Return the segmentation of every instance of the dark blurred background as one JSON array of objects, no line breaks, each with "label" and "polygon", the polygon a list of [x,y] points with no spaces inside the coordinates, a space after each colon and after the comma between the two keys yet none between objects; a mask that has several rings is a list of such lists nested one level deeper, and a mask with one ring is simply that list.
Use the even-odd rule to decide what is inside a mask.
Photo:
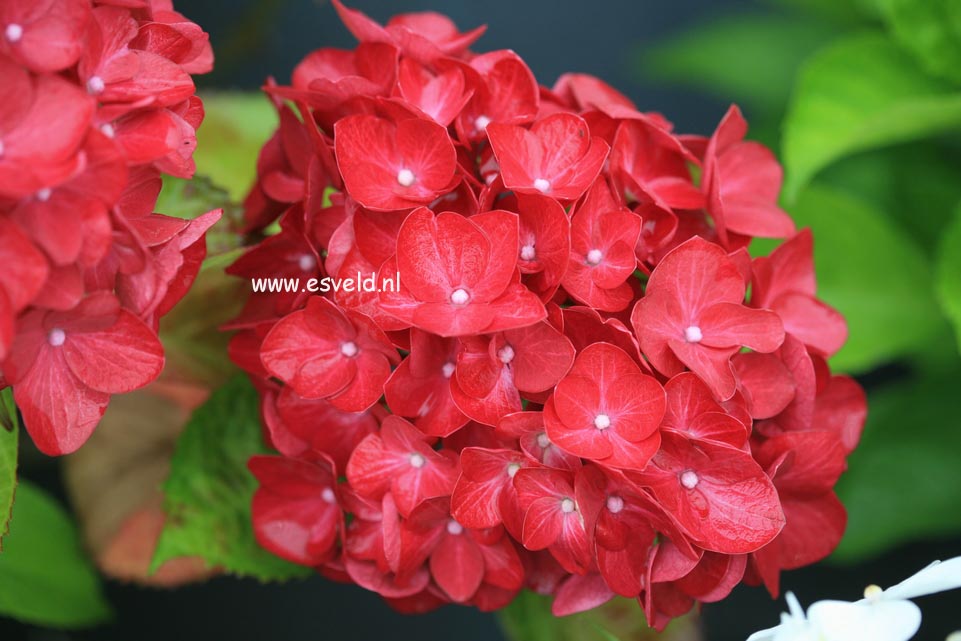
[{"label": "dark blurred background", "polygon": [[[24,626],[0,618],[0,641],[150,641],[231,639],[237,641],[332,639],[338,641],[410,640],[423,641],[499,641],[504,638],[493,616],[454,606],[423,616],[401,616],[391,611],[378,597],[354,586],[337,585],[319,577],[282,585],[260,585],[256,581],[222,578],[173,591],[142,588],[108,581],[105,590],[118,615],[112,625],[82,632],[60,632]],[[633,99],[641,109],[664,112],[681,132],[709,133],[727,108],[726,100],[644,77],[640,62],[645,48],[670,35],[741,9],[780,11],[776,6],[748,0],[605,0],[586,2],[547,0],[461,0],[455,1],[353,0],[347,4],[385,22],[393,13],[430,9],[449,14],[462,29],[488,24],[488,31],[475,47],[480,50],[512,48],[526,60],[542,84],[549,85],[564,71],[588,72],[601,77]],[[200,89],[257,89],[269,74],[286,84],[294,65],[307,53],[320,46],[352,47],[355,41],[339,21],[333,8],[324,0],[176,0],[176,8],[209,31],[217,58],[216,72],[199,79]],[[936,559],[961,554],[961,542],[949,540],[903,547],[867,563],[841,566],[829,562],[784,575],[782,588],[796,592],[803,605],[822,598],[857,599],[868,582],[891,586]],[[706,641],[743,641],[752,631],[776,624],[784,601],[773,602],[764,590],[740,586],[729,599],[703,608]],[[956,592],[920,599],[925,621],[917,640],[942,641],[961,626],[961,599]],[[55,462],[48,459],[21,472],[65,501],[60,474]],[[879,382],[876,376],[862,380],[869,387]]]}]

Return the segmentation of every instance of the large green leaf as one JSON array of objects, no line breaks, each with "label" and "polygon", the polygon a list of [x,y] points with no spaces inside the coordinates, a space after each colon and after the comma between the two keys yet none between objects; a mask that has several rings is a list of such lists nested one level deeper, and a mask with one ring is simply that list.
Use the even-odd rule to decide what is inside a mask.
[{"label": "large green leaf", "polygon": [[957,84],[961,84],[961,0],[874,0],[891,32],[901,45],[916,56],[923,67],[932,74],[943,77]]},{"label": "large green leaf", "polygon": [[263,444],[257,393],[245,376],[239,376],[230,380],[193,414],[178,442],[171,464],[170,476],[163,486],[168,521],[161,535],[152,563],[152,572],[168,559],[186,556],[200,556],[210,565],[239,576],[251,576],[265,581],[310,575],[312,570],[280,560],[259,546],[252,531],[250,505],[257,483],[246,467],[249,456],[267,451]]},{"label": "large green leaf", "polygon": [[837,29],[823,21],[801,16],[747,14],[722,17],[689,29],[661,44],[643,52],[641,63],[646,71],[662,79],[681,82],[710,90],[726,99],[741,102],[767,116],[778,116],[786,103],[797,68],[810,53],[835,35]]},{"label": "large green leaf", "polygon": [[959,349],[961,349],[961,205],[956,209],[953,221],[944,233],[939,253],[937,272],[937,290],[939,299],[943,308],[954,325],[958,340]]},{"label": "large green leaf", "polygon": [[926,256],[895,222],[855,197],[821,186],[812,185],[801,194],[791,211],[799,227],[811,227],[814,233],[816,270],[819,296],[844,314],[849,325],[849,340],[831,362],[841,370],[860,372],[910,354],[923,348],[927,339],[944,329],[944,322],[934,297],[931,268]]},{"label": "large green leaf", "polygon": [[786,194],[790,201],[819,170],[844,156],[874,148],[931,136],[938,133],[961,128],[961,94],[945,83],[928,77],[911,57],[883,34],[867,32],[849,36],[817,52],[801,70],[784,126],[783,151],[787,173]]},{"label": "large green leaf", "polygon": [[848,529],[835,555],[837,560],[854,561],[878,554],[900,543],[961,532],[961,424],[961,395],[957,394],[961,371],[954,369],[918,381],[880,388],[870,395],[868,420],[860,446],[849,458],[849,469],[839,483],[838,492],[849,513]]},{"label": "large green leaf", "polygon": [[56,501],[28,482],[21,481],[17,489],[17,497],[4,550],[0,557],[0,613],[29,623],[60,628],[86,627],[102,622],[110,617],[111,611],[101,592],[99,578],[81,548],[77,532],[69,517]]},{"label": "large green leaf", "polygon": [[206,116],[197,134],[198,142],[194,155],[198,175],[207,176],[217,185],[225,188],[233,200],[239,202],[246,194],[256,175],[256,162],[260,149],[277,127],[277,112],[267,97],[259,92],[254,93],[229,92],[225,93],[206,93],[202,95]]},{"label": "large green leaf", "polygon": [[817,182],[853,195],[890,216],[919,243],[925,253],[931,254],[940,242],[945,226],[961,196],[961,153],[946,146],[924,141],[861,153],[838,161],[819,175]]},{"label": "large green leaf", "polygon": [[19,428],[16,408],[12,396],[12,391],[9,387],[0,391],[0,553],[3,549],[3,538],[7,532],[15,495],[17,478],[18,442]]}]

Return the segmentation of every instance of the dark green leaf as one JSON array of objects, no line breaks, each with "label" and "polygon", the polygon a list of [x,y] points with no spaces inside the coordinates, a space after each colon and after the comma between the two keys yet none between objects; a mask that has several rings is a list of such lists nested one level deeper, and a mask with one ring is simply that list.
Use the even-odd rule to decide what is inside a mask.
[{"label": "dark green leaf", "polygon": [[838,492],[849,513],[848,529],[834,557],[842,561],[855,561],[875,555],[904,542],[961,532],[961,424],[961,395],[957,394],[961,371],[955,370],[904,385],[882,388],[870,395],[868,421],[860,446],[849,458],[849,470],[840,480]]},{"label": "dark green leaf", "polygon": [[853,196],[813,184],[801,194],[791,211],[799,227],[812,227],[815,240],[815,258],[819,297],[835,307],[845,315],[849,328],[849,340],[831,363],[841,370],[860,372],[910,354],[923,347],[928,339],[944,328],[944,322],[934,297],[931,268],[925,255],[896,223]]},{"label": "dark green leaf", "polygon": [[944,78],[961,85],[961,2],[954,0],[875,0],[891,32],[902,46],[916,56],[923,67],[931,74]]},{"label": "dark green leaf", "polygon": [[954,326],[958,340],[959,349],[961,349],[961,205],[955,211],[953,221],[943,235],[939,252],[937,272],[937,291],[941,305]]},{"label": "dark green leaf", "polygon": [[892,148],[875,150],[842,159],[825,170],[818,178],[818,183],[852,194],[893,219],[929,254],[937,247],[949,218],[961,196],[961,154],[952,149],[928,141],[905,144]]},{"label": "dark green leaf", "polygon": [[246,377],[238,376],[219,389],[192,416],[179,440],[171,465],[170,475],[163,487],[168,522],[162,533],[151,566],[152,572],[168,559],[185,556],[200,556],[210,565],[239,576],[251,576],[264,581],[311,575],[312,570],[291,564],[272,555],[258,545],[252,532],[250,502],[257,483],[246,467],[249,456],[266,452],[262,437],[257,393]]},{"label": "dark green leaf", "polygon": [[17,413],[12,395],[12,391],[9,387],[0,391],[0,551],[3,551],[3,538],[7,532],[13,505],[17,482],[18,441],[19,429]]},{"label": "dark green leaf", "polygon": [[17,489],[16,501],[4,550],[0,557],[0,613],[28,623],[59,628],[86,627],[100,623],[109,618],[111,611],[101,592],[99,578],[81,548],[76,529],[67,514],[56,501],[29,483],[22,480]]},{"label": "dark green leaf", "polygon": [[883,34],[868,32],[849,36],[817,52],[801,70],[784,126],[783,153],[787,172],[786,195],[792,200],[804,185],[824,167],[847,155],[892,144],[910,141],[961,128],[961,94],[942,82],[927,77],[913,59]]}]

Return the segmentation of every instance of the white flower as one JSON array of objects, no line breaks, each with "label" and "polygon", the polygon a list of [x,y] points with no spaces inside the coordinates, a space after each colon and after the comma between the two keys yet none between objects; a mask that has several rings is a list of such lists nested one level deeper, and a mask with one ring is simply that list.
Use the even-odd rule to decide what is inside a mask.
[{"label": "white flower", "polygon": [[793,593],[785,595],[791,612],[782,614],[781,625],[752,634],[747,641],[909,641],[921,626],[921,610],[910,599],[961,587],[961,556],[943,562],[935,562],[904,581],[885,590],[875,585],[869,586],[865,591],[865,598],[855,602],[824,600],[812,604],[805,615]]}]

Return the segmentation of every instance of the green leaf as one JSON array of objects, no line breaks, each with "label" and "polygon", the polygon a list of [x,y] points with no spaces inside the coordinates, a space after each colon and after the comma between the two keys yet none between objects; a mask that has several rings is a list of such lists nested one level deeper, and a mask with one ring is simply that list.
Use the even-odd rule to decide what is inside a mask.
[{"label": "green leaf", "polygon": [[592,610],[563,617],[555,617],[551,612],[551,598],[524,589],[510,605],[498,612],[499,621],[507,637],[513,641],[616,641],[620,639],[636,641],[678,641],[696,637],[696,623],[689,617],[681,617],[673,621],[664,632],[659,633],[648,627],[641,608],[635,600],[618,597]]},{"label": "green leaf", "polygon": [[801,194],[791,212],[799,227],[811,227],[814,233],[815,259],[819,297],[839,310],[847,319],[850,339],[832,361],[832,366],[845,371],[861,372],[908,355],[924,347],[928,338],[942,330],[944,323],[934,297],[931,268],[925,255],[893,221],[855,197],[821,186],[812,185]]},{"label": "green leaf", "polygon": [[159,540],[151,566],[151,573],[169,559],[185,556],[200,556],[210,565],[235,575],[253,577],[266,581],[310,575],[313,570],[289,563],[271,554],[259,546],[252,531],[250,505],[257,482],[245,466],[250,456],[267,452],[262,440],[258,395],[245,376],[237,376],[215,392],[207,402],[195,411],[179,439],[171,464],[170,476],[163,486],[168,520]]},{"label": "green leaf", "polygon": [[81,548],[77,531],[67,514],[56,501],[28,482],[21,481],[17,490],[17,498],[4,551],[0,556],[0,614],[33,624],[61,628],[75,628],[92,626],[110,618],[111,611],[101,592],[99,578]]},{"label": "green leaf", "polygon": [[278,122],[277,112],[267,97],[259,92],[229,92],[225,93],[206,93],[202,95],[206,116],[197,134],[198,142],[194,155],[198,175],[209,176],[214,183],[226,189],[233,201],[240,202],[253,183],[256,175],[256,162],[260,149],[276,129]]},{"label": "green leaf", "polygon": [[913,54],[929,73],[949,80],[956,84],[961,83],[961,0],[875,0],[890,31],[902,46]]},{"label": "green leaf", "polygon": [[802,61],[813,51],[833,37],[838,30],[822,21],[802,16],[744,14],[723,17],[694,27],[649,50],[642,52],[641,66],[655,77],[707,89],[726,99],[741,102],[760,111],[767,117],[779,117],[787,101],[795,74]]},{"label": "green leaf", "polygon": [[953,324],[957,335],[959,349],[961,349],[961,204],[956,209],[953,221],[944,233],[939,252],[936,280],[937,293],[942,307]]},{"label": "green leaf", "polygon": [[869,416],[861,444],[849,459],[849,470],[838,484],[838,492],[849,513],[847,532],[834,556],[837,561],[852,562],[876,555],[901,543],[961,533],[961,424],[961,402],[957,382],[961,377],[961,371],[956,369],[923,380],[880,388],[868,398]]},{"label": "green leaf", "polygon": [[961,128],[961,94],[940,81],[927,77],[912,58],[882,34],[869,32],[849,36],[817,52],[801,70],[784,126],[783,153],[787,173],[785,193],[791,201],[807,182],[822,169],[840,158],[854,153],[897,143],[910,141]]},{"label": "green leaf", "polygon": [[948,220],[961,196],[961,154],[949,147],[928,142],[909,143],[892,148],[874,150],[842,159],[825,170],[818,178],[818,183],[852,194],[896,220],[920,245],[926,254],[932,254],[938,245]]},{"label": "green leaf", "polygon": [[11,388],[0,389],[0,553],[3,549],[3,538],[7,533],[15,496],[17,481],[18,444],[19,424]]}]

